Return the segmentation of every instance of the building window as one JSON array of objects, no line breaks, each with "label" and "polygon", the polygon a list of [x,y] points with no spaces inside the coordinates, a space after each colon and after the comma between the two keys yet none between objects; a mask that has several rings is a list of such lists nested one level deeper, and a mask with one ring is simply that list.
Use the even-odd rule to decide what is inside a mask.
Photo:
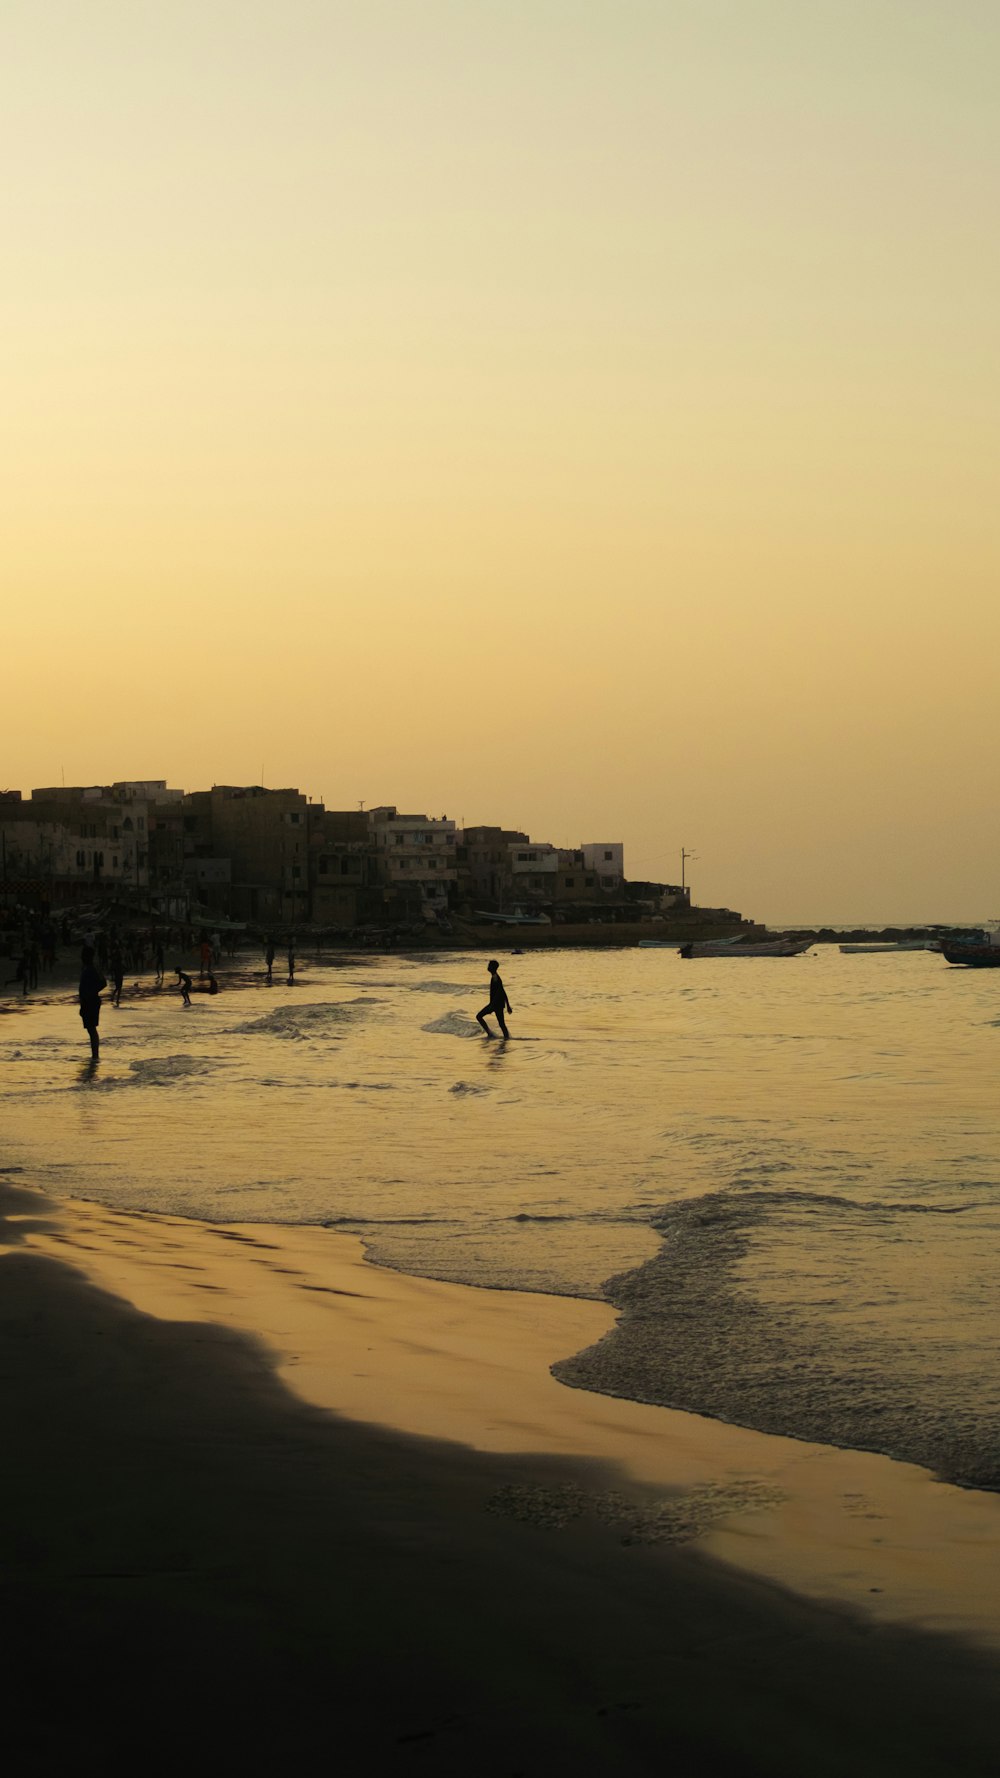
[{"label": "building window", "polygon": [[604,850],[604,860],[609,862],[613,861],[613,854],[611,850]]},{"label": "building window", "polygon": [[130,832],[133,830],[133,824],[130,817],[126,816],[122,822],[123,831]]},{"label": "building window", "polygon": [[118,866],[118,859],[117,855],[113,855],[112,862],[112,868],[117,870]]},{"label": "building window", "polygon": [[297,880],[301,878],[301,867],[295,864],[292,868],[292,876],[293,880]]},{"label": "building window", "polygon": [[351,861],[346,857],[341,860],[341,874],[346,875],[350,874],[350,867]]},{"label": "building window", "polygon": [[405,859],[401,859],[399,862],[399,870],[404,871],[408,869],[408,861]]},{"label": "building window", "polygon": [[77,850],[76,855],[76,863],[78,868],[83,868],[85,865],[85,854],[83,850]]},{"label": "building window", "polygon": [[404,835],[401,833],[396,833],[394,836],[396,846],[402,846],[404,841]]},{"label": "building window", "polygon": [[95,852],[95,862],[99,867],[103,867],[104,863],[104,856],[103,851]]},{"label": "building window", "polygon": [[575,877],[571,876],[567,876],[564,881],[567,888],[571,888],[575,886]]},{"label": "building window", "polygon": [[438,868],[438,861],[432,858],[428,862],[429,868],[435,870]]},{"label": "building window", "polygon": [[594,876],[587,876],[585,879],[585,886],[590,887],[594,886]]}]

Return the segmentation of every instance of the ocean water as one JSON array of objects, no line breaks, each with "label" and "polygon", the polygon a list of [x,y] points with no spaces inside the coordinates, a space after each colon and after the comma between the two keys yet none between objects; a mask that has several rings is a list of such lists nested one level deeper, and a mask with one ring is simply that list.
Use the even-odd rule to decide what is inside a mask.
[{"label": "ocean water", "polygon": [[142,990],[102,1015],[102,1060],[92,1072],[73,997],[55,996],[0,1018],[4,1160],[50,1191],[220,1221],[307,1222],[358,1232],[374,1260],[416,1273],[475,1284],[607,1297],[622,1310],[616,1330],[588,1353],[568,1354],[554,1369],[566,1383],[722,1417],[755,1428],[910,1458],[957,1482],[1000,1487],[1000,973],[953,970],[935,953],[851,957],[821,947],[796,960],[681,960],[674,951],[540,952],[500,960],[513,1008],[510,1043],[483,1040],[473,1015],[487,997],[484,960],[476,954],[302,962],[297,984],[267,986],[253,961],[215,998]]}]

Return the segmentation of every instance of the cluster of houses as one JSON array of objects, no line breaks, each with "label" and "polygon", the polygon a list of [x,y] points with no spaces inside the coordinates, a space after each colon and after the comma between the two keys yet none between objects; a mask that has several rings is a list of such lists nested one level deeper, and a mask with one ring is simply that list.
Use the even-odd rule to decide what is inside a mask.
[{"label": "cluster of houses", "polygon": [[621,842],[592,842],[570,849],[530,839],[526,833],[490,826],[458,827],[454,820],[404,813],[389,805],[349,811],[330,810],[298,790],[229,785],[191,792],[169,788],[164,780],[133,780],[102,786],[0,792],[1,895],[7,905],[64,907],[110,897],[178,919],[201,913],[256,925],[309,923],[331,928],[529,914],[562,923],[633,920],[685,904],[685,891],[667,885],[626,883]]}]

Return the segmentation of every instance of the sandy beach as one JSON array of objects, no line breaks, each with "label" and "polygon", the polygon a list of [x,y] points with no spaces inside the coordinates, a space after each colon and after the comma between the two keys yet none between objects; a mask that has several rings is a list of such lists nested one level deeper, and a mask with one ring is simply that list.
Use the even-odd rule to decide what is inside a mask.
[{"label": "sandy beach", "polygon": [[611,1325],[606,1305],[417,1280],[367,1264],[354,1237],[306,1227],[216,1226],[55,1201],[8,1173],[2,1187],[0,1375],[8,1437],[0,1479],[8,1717],[36,1759],[93,1757],[142,1769],[166,1760],[332,1759],[344,1769],[460,1773],[988,1773],[1000,1759],[1000,1499],[944,1486],[911,1465],[790,1441],[561,1386],[548,1368]]}]

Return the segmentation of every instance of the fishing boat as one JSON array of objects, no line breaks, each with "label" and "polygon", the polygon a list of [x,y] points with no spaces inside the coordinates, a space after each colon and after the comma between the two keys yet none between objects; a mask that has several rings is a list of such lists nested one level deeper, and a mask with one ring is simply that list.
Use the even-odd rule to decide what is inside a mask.
[{"label": "fishing boat", "polygon": [[839,949],[842,955],[866,955],[903,952],[928,951],[937,951],[941,949],[939,941],[930,939],[913,939],[894,942],[878,943],[840,944]]},{"label": "fishing boat", "polygon": [[684,958],[789,957],[802,955],[811,948],[813,940],[785,938],[761,941],[724,940],[720,941],[695,941],[679,946],[679,955]]},{"label": "fishing boat", "polygon": [[1000,942],[970,943],[943,941],[941,945],[941,951],[946,961],[950,964],[976,968],[1000,967]]},{"label": "fishing boat", "polygon": [[473,917],[477,921],[487,924],[510,926],[535,926],[553,924],[548,914],[530,914],[516,908],[513,912],[505,913],[486,910],[476,910]]}]

